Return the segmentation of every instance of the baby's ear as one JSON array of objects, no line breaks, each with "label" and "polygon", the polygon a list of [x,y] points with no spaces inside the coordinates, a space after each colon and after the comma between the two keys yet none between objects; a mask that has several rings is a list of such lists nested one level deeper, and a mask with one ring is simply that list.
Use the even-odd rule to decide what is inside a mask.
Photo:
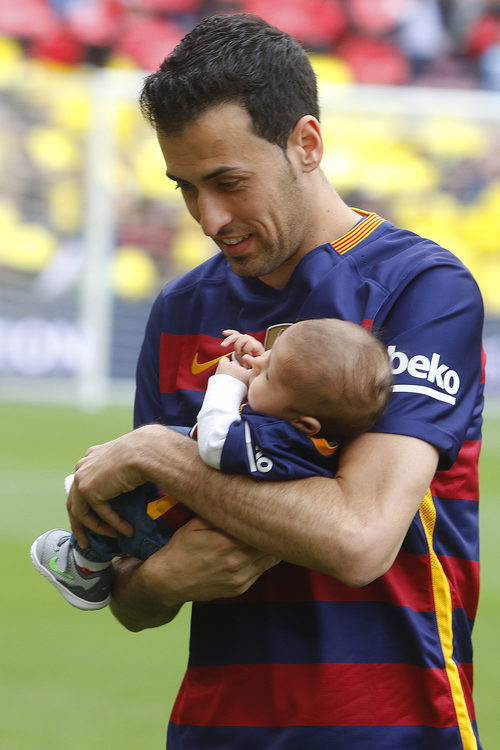
[{"label": "baby's ear", "polygon": [[318,419],[308,416],[301,416],[290,420],[290,423],[295,427],[309,436],[317,434],[321,429],[321,424]]}]

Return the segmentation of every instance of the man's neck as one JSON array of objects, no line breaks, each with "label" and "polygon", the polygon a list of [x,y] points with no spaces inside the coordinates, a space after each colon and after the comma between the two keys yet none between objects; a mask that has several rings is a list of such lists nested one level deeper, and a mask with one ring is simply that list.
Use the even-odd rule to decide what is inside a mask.
[{"label": "man's neck", "polygon": [[313,204],[314,210],[311,216],[306,234],[307,243],[307,250],[291,258],[278,268],[260,280],[275,289],[280,290],[285,287],[295,268],[305,255],[315,248],[323,244],[332,243],[350,231],[360,220],[360,214],[350,208],[340,197],[330,184],[325,179],[317,201]]},{"label": "man's neck", "polygon": [[350,231],[359,221],[361,216],[346,204],[322,174],[320,173],[322,180],[322,190],[319,191],[319,197],[317,201],[314,220],[314,226],[317,230],[310,233],[315,242],[311,249],[319,245],[335,241]]}]

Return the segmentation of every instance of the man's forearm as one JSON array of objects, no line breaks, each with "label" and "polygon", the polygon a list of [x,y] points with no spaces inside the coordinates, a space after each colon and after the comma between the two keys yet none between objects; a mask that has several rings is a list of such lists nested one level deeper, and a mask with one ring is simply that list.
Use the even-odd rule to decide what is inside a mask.
[{"label": "man's forearm", "polygon": [[212,525],[251,547],[280,559],[321,571],[350,585],[364,585],[385,572],[394,561],[410,524],[427,490],[437,466],[438,452],[433,446],[416,438],[398,435],[368,433],[357,438],[341,450],[336,478],[315,477],[285,482],[258,482],[248,477],[224,474],[205,465],[200,459],[196,442],[166,427],[156,424],[145,426],[103,445],[91,447],[76,466],[75,481],[67,504],[73,531],[81,534],[82,524],[99,532],[101,518],[118,530],[116,519],[108,500],[149,480],[185,504]]},{"label": "man's forearm", "polygon": [[[313,550],[318,540],[322,525],[318,515],[322,512],[319,503],[316,509],[306,507],[310,494],[322,495],[327,490],[321,479],[312,478],[313,487],[304,485],[312,480],[277,482],[257,482],[249,477],[225,474],[209,467],[200,459],[196,442],[157,425],[142,428],[142,449],[136,460],[136,467],[146,477],[214,525],[251,546],[286,560],[304,565],[319,564]],[[321,503],[324,512],[326,506]]]},{"label": "man's forearm", "polygon": [[416,439],[390,435],[364,435],[342,453],[338,476],[334,479],[320,477],[286,482],[259,482],[247,477],[223,474],[204,465],[199,458],[196,443],[154,424],[141,429],[137,438],[142,447],[135,466],[139,471],[214,525],[250,545],[287,561],[319,570],[353,585],[361,585],[382,574],[392,563],[433,475],[437,461],[437,451],[431,446]]}]

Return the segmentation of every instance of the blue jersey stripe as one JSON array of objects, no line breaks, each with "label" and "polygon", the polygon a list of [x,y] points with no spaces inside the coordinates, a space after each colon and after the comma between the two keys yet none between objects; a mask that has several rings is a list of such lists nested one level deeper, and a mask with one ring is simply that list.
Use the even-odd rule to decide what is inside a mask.
[{"label": "blue jersey stripe", "polygon": [[475,561],[479,561],[479,550],[478,519],[479,505],[477,501],[471,500],[434,498],[436,510],[436,524],[434,534],[434,549],[436,554]]},{"label": "blue jersey stripe", "polygon": [[366,750],[373,748],[380,750],[454,750],[462,747],[459,733],[456,727],[444,728],[435,728],[423,726],[389,726],[367,727],[360,726],[314,727],[227,727],[213,727],[179,726],[171,723],[168,734],[168,750],[187,750],[193,748],[203,748],[203,750],[234,750],[235,746],[240,750]]},{"label": "blue jersey stripe", "polygon": [[[191,640],[190,666],[204,666],[231,663],[259,664],[268,661],[286,664],[315,663],[402,663],[441,669],[444,663],[433,612],[414,612],[408,608],[375,602],[267,602],[264,621],[261,606],[253,603],[220,603],[216,606],[193,608],[193,634]],[[329,638],[318,638],[320,632],[329,633]]]}]

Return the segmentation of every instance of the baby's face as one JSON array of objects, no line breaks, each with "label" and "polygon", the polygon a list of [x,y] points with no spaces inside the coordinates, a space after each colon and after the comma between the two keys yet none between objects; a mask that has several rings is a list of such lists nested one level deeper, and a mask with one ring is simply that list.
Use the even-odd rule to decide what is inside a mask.
[{"label": "baby's face", "polygon": [[251,364],[251,371],[249,376],[248,403],[253,410],[287,420],[295,416],[295,410],[292,410],[293,402],[293,392],[286,380],[285,362],[288,349],[285,332],[275,342],[273,348],[252,359]]}]

